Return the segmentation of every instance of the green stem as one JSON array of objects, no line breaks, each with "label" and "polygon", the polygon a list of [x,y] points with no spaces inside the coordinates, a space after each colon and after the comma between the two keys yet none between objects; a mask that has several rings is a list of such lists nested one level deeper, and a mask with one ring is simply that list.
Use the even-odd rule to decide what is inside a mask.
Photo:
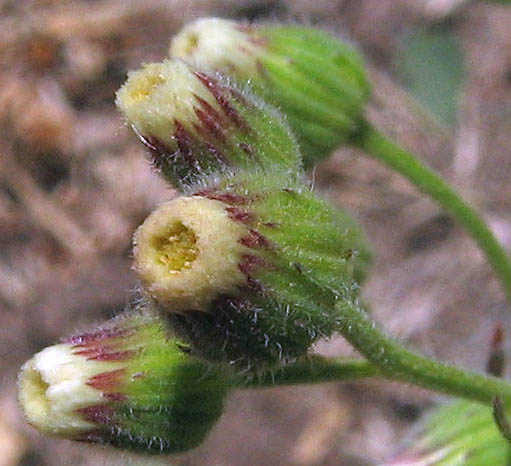
[{"label": "green stem", "polygon": [[511,401],[511,385],[500,379],[462,370],[413,353],[387,335],[379,328],[375,324],[358,304],[343,300],[339,302],[338,307],[343,318],[339,331],[350,343],[372,363],[379,368],[386,377],[448,394],[481,402],[491,405],[497,395],[508,401]]},{"label": "green stem", "polygon": [[265,374],[258,380],[238,380],[236,384],[237,388],[256,388],[271,386],[320,383],[351,380],[370,377],[384,378],[409,383],[446,394],[492,405],[496,397],[501,397],[505,400],[511,400],[511,385],[500,379],[462,370],[413,353],[387,335],[372,321],[358,304],[343,301],[338,304],[343,320],[339,332],[369,361],[357,360],[337,360],[314,356],[300,361],[277,371]]},{"label": "green stem", "polygon": [[372,364],[364,360],[339,360],[329,359],[319,356],[312,356],[300,360],[293,364],[273,372],[266,373],[256,380],[249,380],[241,379],[235,384],[239,388],[256,388],[286,385],[293,385],[307,383],[320,383],[352,380],[371,377],[383,377],[382,371]]},{"label": "green stem", "polygon": [[433,198],[455,217],[467,230],[480,248],[484,252],[499,278],[509,298],[511,298],[511,261],[506,252],[477,212],[452,189],[444,180],[411,154],[392,141],[388,139],[368,123],[367,123],[354,143],[361,149],[380,160],[413,183],[419,189]]},{"label": "green stem", "polygon": [[315,356],[301,360],[294,364],[271,373],[267,373],[257,380],[237,380],[235,384],[236,388],[258,388],[272,386],[319,383],[351,380],[372,377],[384,378],[412,384],[428,389],[459,397],[492,405],[497,396],[511,402],[511,385],[501,379],[459,369],[433,360],[409,351],[378,328],[357,303],[339,302],[339,309],[344,319],[339,331],[369,361],[357,360],[336,360]]}]

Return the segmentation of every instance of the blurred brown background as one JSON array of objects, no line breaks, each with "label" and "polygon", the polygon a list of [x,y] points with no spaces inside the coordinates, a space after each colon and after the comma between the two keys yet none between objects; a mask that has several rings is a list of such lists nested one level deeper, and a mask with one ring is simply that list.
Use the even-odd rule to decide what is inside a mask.
[{"label": "blurred brown background", "polygon": [[[262,20],[284,19],[325,27],[357,44],[369,64],[374,93],[368,112],[371,120],[442,173],[481,210],[507,248],[511,245],[511,7],[459,0],[38,0],[0,0],[0,419],[0,466],[185,465],[231,466],[286,465],[377,465],[397,452],[419,415],[440,396],[403,385],[373,381],[233,392],[225,414],[202,447],[179,457],[146,458],[41,436],[24,422],[16,404],[16,374],[20,365],[34,353],[68,333],[121,312],[136,281],[130,269],[130,235],[154,206],[174,193],[152,173],[134,136],[123,125],[112,101],[128,70],[165,56],[170,36],[189,20],[205,15]],[[314,172],[316,187],[352,212],[364,226],[376,252],[376,262],[364,294],[376,317],[388,330],[421,352],[468,367],[484,370],[493,328],[500,321],[507,333],[511,323],[500,285],[470,239],[450,218],[398,176],[358,152],[343,147]],[[328,355],[354,355],[342,338],[319,344],[317,350]],[[404,90],[408,87],[424,108]]]}]

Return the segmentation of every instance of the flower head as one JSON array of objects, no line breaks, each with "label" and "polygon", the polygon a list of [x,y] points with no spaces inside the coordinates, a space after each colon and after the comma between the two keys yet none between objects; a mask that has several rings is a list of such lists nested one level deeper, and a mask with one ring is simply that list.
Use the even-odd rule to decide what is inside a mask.
[{"label": "flower head", "polygon": [[152,453],[182,451],[193,447],[201,442],[222,412],[223,402],[229,383],[224,370],[213,368],[184,353],[175,339],[169,339],[163,319],[151,312],[138,310],[120,317],[92,331],[71,336],[61,343],[44,349],[23,365],[19,378],[19,401],[29,423],[44,433],[63,438],[109,444],[125,448]]},{"label": "flower head", "polygon": [[174,312],[189,311],[206,311],[211,301],[221,294],[235,292],[238,286],[243,284],[244,278],[238,266],[245,248],[240,242],[243,237],[249,233],[247,227],[232,220],[225,204],[220,201],[200,196],[182,197],[165,203],[153,212],[138,229],[134,238],[134,267],[148,293],[158,302]]},{"label": "flower head", "polygon": [[128,79],[118,92],[116,102],[126,119],[149,150],[155,166],[179,189],[198,183],[215,174],[223,174],[242,169],[299,171],[301,166],[299,150],[286,124],[274,109],[234,86],[219,75],[205,73],[177,59],[144,65],[141,70],[129,73]]},{"label": "flower head", "polygon": [[277,174],[243,174],[200,189],[171,201],[153,212],[135,235],[135,267],[147,296],[154,300],[168,317],[176,332],[190,344],[193,352],[212,361],[227,361],[239,367],[265,368],[269,365],[284,364],[305,353],[318,338],[330,336],[336,330],[340,317],[334,309],[338,299],[351,299],[358,291],[354,270],[362,270],[367,248],[361,232],[347,215],[332,208],[324,201],[313,194],[305,183],[287,179]]},{"label": "flower head", "polygon": [[304,157],[304,164],[309,167],[329,154],[333,149],[355,137],[362,123],[364,109],[369,93],[369,87],[362,59],[352,47],[325,32],[310,28],[284,25],[253,25],[215,18],[204,18],[187,25],[171,40],[170,55],[182,58],[199,67],[224,73],[233,77],[239,82],[249,82],[255,92],[283,111],[298,138]]}]

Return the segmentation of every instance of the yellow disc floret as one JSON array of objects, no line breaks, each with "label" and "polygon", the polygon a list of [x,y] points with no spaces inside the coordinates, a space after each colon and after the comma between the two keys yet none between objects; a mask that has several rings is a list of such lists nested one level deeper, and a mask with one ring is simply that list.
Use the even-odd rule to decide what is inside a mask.
[{"label": "yellow disc floret", "polygon": [[152,247],[155,254],[155,260],[168,269],[168,274],[176,274],[180,272],[184,269],[190,268],[198,254],[197,239],[193,231],[186,227],[180,222],[176,222],[161,234],[152,238]]}]

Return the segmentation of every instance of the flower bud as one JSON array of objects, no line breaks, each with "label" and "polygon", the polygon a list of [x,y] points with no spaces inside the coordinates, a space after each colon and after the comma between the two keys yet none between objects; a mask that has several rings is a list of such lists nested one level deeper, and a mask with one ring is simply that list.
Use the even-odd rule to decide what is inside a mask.
[{"label": "flower bud", "polygon": [[275,110],[259,100],[233,86],[220,76],[202,72],[176,58],[158,63],[147,64],[141,70],[129,73],[128,79],[118,92],[116,102],[128,122],[149,150],[154,164],[176,188],[181,189],[201,181],[214,174],[231,172],[241,168],[255,170],[267,169],[271,170],[300,171],[301,161],[298,147],[287,126]]},{"label": "flower bud", "polygon": [[451,466],[459,465],[463,466],[502,465],[508,464],[509,456],[509,445],[499,431],[493,419],[491,407],[468,401],[457,401],[438,408],[426,419],[418,436],[404,453],[385,464],[389,466],[436,466],[440,465]]},{"label": "flower bud", "polygon": [[351,46],[322,31],[305,27],[277,25],[253,25],[215,18],[204,18],[189,24],[173,38],[170,47],[170,54],[184,59],[204,69],[219,71],[234,77],[238,82],[250,82],[255,92],[283,111],[298,139],[304,158],[305,167],[310,167],[329,154],[333,149],[355,137],[363,119],[364,107],[369,97],[369,86],[361,57]]},{"label": "flower bud", "polygon": [[228,379],[224,370],[214,368],[184,353],[175,339],[169,339],[163,320],[149,311],[128,313],[92,331],[66,338],[61,344],[48,347],[38,353],[22,367],[19,377],[19,400],[28,422],[43,433],[62,438],[108,444],[123,448],[152,453],[184,451],[199,444],[221,414],[224,398],[228,389]]},{"label": "flower bud", "polygon": [[359,288],[353,278],[359,252],[365,257],[366,247],[360,232],[349,217],[335,210],[313,194],[306,185],[266,174],[251,174],[224,180],[219,184],[173,200],[156,210],[139,229],[135,236],[135,269],[140,277],[146,293],[155,300],[167,315],[176,332],[189,343],[196,354],[213,361],[227,361],[240,368],[262,368],[286,363],[306,353],[310,346],[321,337],[328,337],[336,330],[340,317],[335,310],[335,303],[341,299],[351,299]]}]

